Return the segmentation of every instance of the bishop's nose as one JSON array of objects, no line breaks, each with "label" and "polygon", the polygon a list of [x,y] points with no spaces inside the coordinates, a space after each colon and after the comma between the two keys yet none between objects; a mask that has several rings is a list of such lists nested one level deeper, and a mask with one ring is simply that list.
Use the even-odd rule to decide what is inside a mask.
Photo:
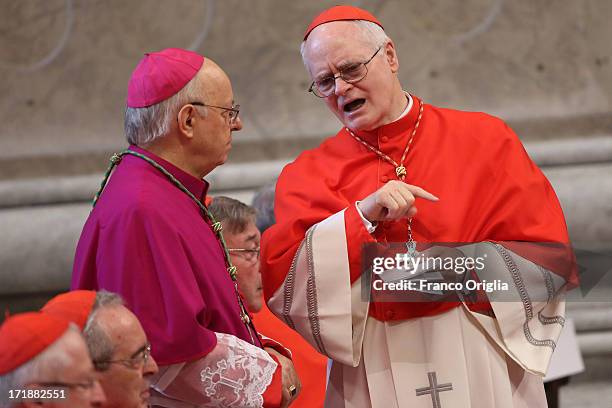
[{"label": "bishop's nose", "polygon": [[238,116],[233,124],[232,123],[231,130],[234,131],[240,131],[243,127],[242,122],[240,116]]}]

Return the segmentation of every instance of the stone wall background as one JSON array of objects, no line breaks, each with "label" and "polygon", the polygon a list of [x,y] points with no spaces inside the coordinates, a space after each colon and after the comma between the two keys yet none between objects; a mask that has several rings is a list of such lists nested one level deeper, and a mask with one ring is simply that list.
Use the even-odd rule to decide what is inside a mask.
[{"label": "stone wall background", "polygon": [[[53,174],[77,174],[102,168],[106,154],[123,146],[122,117],[128,77],[144,52],[173,46],[191,48],[217,61],[227,71],[234,84],[236,98],[243,108],[244,130],[237,135],[233,161],[260,160],[296,155],[292,142],[317,139],[335,133],[340,125],[318,100],[305,92],[310,82],[299,55],[299,45],[305,27],[316,14],[337,1],[227,0],[122,1],[116,0],[0,0],[0,169],[2,178],[42,176]],[[608,0],[461,0],[416,0],[404,1],[366,0],[352,3],[367,8],[380,18],[398,49],[401,64],[400,75],[404,87],[431,103],[460,109],[486,111],[508,120],[525,140],[608,132],[612,125],[612,53],[610,49],[612,5]]]}]

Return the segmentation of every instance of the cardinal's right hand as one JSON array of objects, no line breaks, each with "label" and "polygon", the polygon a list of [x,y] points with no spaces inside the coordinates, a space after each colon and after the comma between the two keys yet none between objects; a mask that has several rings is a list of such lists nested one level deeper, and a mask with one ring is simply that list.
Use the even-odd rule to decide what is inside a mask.
[{"label": "cardinal's right hand", "polygon": [[371,222],[397,220],[403,218],[409,218],[414,216],[418,211],[414,204],[417,196],[434,202],[440,199],[420,187],[408,184],[398,180],[391,180],[384,185],[379,189],[358,203],[359,209],[365,218]]}]

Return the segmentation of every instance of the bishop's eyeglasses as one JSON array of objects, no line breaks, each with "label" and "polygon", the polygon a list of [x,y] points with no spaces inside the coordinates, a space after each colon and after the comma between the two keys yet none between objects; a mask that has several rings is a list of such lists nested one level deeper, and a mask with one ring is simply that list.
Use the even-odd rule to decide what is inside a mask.
[{"label": "bishop's eyeglasses", "polygon": [[238,118],[240,110],[240,104],[233,105],[230,107],[225,107],[207,104],[201,102],[195,101],[197,102],[190,102],[191,105],[198,106],[208,107],[220,109],[227,112],[227,116],[230,125],[234,125]]},{"label": "bishop's eyeglasses", "polygon": [[367,61],[359,63],[352,64],[340,70],[336,75],[328,76],[312,82],[308,90],[316,96],[320,98],[324,98],[329,96],[334,93],[337,78],[340,78],[344,81],[351,84],[357,83],[365,78],[368,72],[367,66],[374,58],[382,48],[382,44]]}]

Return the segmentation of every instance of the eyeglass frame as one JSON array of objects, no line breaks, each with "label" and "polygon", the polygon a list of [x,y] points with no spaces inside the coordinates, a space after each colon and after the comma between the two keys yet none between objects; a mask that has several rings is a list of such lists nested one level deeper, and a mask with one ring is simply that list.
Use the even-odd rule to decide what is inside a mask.
[{"label": "eyeglass frame", "polygon": [[[234,253],[241,254],[254,254],[255,258],[250,261],[255,261],[259,259],[260,255],[260,248],[258,245],[258,247],[250,249],[246,248],[229,248],[227,249],[230,254]],[[245,258],[244,259],[248,261],[249,261],[249,259]]]},{"label": "eyeglass frame", "polygon": [[325,80],[332,78],[334,81],[334,85],[331,92],[326,95],[322,93],[320,97],[316,91],[320,92],[318,86],[315,85],[317,81],[313,81],[307,91],[319,98],[326,98],[330,96],[335,92],[336,86],[336,80],[339,78],[345,82],[350,84],[354,84],[359,82],[366,78],[368,73],[368,69],[367,65],[370,63],[383,47],[386,44],[382,44],[369,59],[363,62],[356,64],[355,67],[363,65],[365,69],[365,73],[360,79],[348,81],[343,77],[343,73],[347,69],[341,70],[336,74],[328,76],[323,78]]},{"label": "eyeglass frame", "polygon": [[[189,104],[196,106],[209,107],[221,109],[225,111],[230,112],[228,116],[230,125],[234,125],[237,121],[239,116],[240,108],[239,104],[234,105],[230,108],[221,106],[207,104],[199,101],[195,101],[193,102],[189,102]],[[232,117],[232,114],[236,115]]]},{"label": "eyeglass frame", "polygon": [[131,358],[125,359],[112,360],[100,361],[93,361],[93,364],[96,371],[101,372],[105,371],[109,369],[111,364],[120,364],[129,369],[139,370],[145,367],[151,356],[151,344],[147,341],[144,346],[139,349],[134,353],[133,353]]}]

